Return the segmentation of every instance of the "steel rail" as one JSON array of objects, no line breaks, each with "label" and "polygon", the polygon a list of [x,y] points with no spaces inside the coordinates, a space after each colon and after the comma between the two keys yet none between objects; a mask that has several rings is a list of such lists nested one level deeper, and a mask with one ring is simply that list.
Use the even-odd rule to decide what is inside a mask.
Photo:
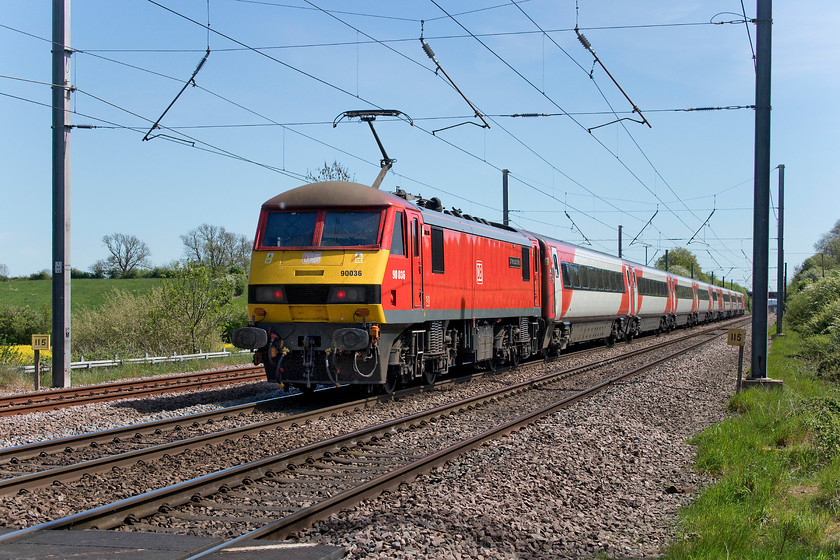
[{"label": "steel rail", "polygon": [[248,538],[253,539],[268,538],[281,539],[318,521],[369,498],[376,497],[383,491],[398,487],[401,483],[408,482],[433,468],[481,446],[488,441],[502,437],[527,426],[554,412],[572,405],[616,383],[627,379],[710,342],[708,338],[650,363],[621,374],[515,419],[504,423],[398,468],[381,476],[315,504],[267,525],[190,557],[186,560],[202,558]]},{"label": "steel rail", "polygon": [[151,394],[170,392],[234,383],[262,380],[264,375],[262,367],[247,366],[237,369],[207,372],[197,372],[176,376],[171,376],[141,380],[116,382],[75,388],[57,389],[44,392],[30,393],[0,397],[0,416],[8,416],[105,401],[145,396]]},{"label": "steel rail", "polygon": [[[502,388],[445,405],[332,438],[273,456],[219,471],[59,519],[16,531],[0,536],[0,542],[8,542],[42,530],[65,529],[105,529],[114,527],[131,520],[144,517],[182,505],[192,500],[217,493],[224,487],[232,487],[260,477],[272,478],[278,469],[292,469],[297,465],[314,462],[316,458],[343,448],[360,446],[368,442],[374,442],[402,426],[415,427],[426,423],[433,419],[471,408],[481,403],[496,400],[502,395],[519,393],[530,387],[538,387],[568,375],[569,369]],[[707,339],[633,371],[638,372],[713,340]],[[579,393],[578,400],[598,389],[629,376],[624,374]],[[632,353],[648,352],[683,341],[689,337],[685,337]],[[587,364],[570,370],[592,369],[597,364]],[[615,357],[602,361],[608,364],[617,361]]]},{"label": "steel rail", "polygon": [[[269,420],[191,437],[89,460],[79,463],[51,468],[10,478],[0,479],[0,496],[46,486],[53,483],[77,480],[83,476],[106,471],[115,467],[131,466],[141,461],[157,459],[165,455],[177,454],[189,449],[217,444],[230,439],[238,439],[268,431],[300,426],[312,420],[334,417],[352,410],[357,411],[380,398],[372,397],[363,400],[339,404],[278,419]],[[543,384],[584,371],[644,354],[708,333],[708,329],[682,337],[587,364],[581,365],[509,386],[513,389]],[[93,439],[111,439],[120,438],[118,434],[137,433],[134,426],[130,426],[87,435],[23,446],[27,456],[44,453],[49,449],[67,449],[67,440],[74,440],[76,444]],[[288,397],[273,399],[195,415],[207,420],[215,416],[230,417],[231,413],[251,410]],[[176,426],[188,423],[190,416],[138,425],[146,432],[158,429],[163,425]],[[7,454],[17,458],[23,454],[14,455],[15,448],[9,448]],[[456,383],[460,379],[451,379],[450,383]]]}]

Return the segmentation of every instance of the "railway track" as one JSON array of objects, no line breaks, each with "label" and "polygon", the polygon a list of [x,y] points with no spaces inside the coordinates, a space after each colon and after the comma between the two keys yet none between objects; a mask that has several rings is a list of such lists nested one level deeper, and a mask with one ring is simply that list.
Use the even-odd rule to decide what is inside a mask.
[{"label": "railway track", "polygon": [[89,386],[68,388],[4,396],[0,397],[0,416],[9,416],[56,409],[105,401],[154,395],[162,393],[204,388],[233,383],[255,382],[264,380],[264,372],[262,367],[246,366],[240,368],[217,371],[196,372],[172,376],[164,376],[141,380],[125,381]]},{"label": "railway track", "polygon": [[[121,528],[125,530],[153,530],[167,532],[189,532],[198,526],[203,534],[214,533],[228,537],[232,534],[242,534],[252,538],[279,538],[337,510],[403,481],[491,438],[500,436],[615,383],[707,342],[726,331],[717,327],[608,360],[550,374],[435,408],[392,420],[200,477],[0,537],[0,542],[9,541],[29,533],[45,529]],[[600,366],[613,369],[607,379]],[[306,425],[305,416],[297,417],[298,426]],[[575,374],[574,384],[562,383]],[[647,363],[627,365],[628,359]],[[588,386],[582,390],[578,388],[582,381]],[[588,371],[588,380],[579,376]],[[676,351],[665,347],[679,346]]]},{"label": "railway track", "polygon": [[[373,397],[351,402],[343,402],[346,393],[339,391],[323,391],[323,401],[333,399],[339,403],[312,410],[313,404],[302,403],[302,395],[289,395],[212,411],[150,422],[7,448],[0,449],[0,496],[57,483],[64,483],[114,468],[121,468],[198,448],[273,432],[282,433],[327,418],[350,414],[371,406],[378,401],[404,397],[425,388],[406,388],[391,397]],[[676,343],[671,340],[600,361],[595,364],[628,359]],[[438,389],[467,382],[484,376],[486,372],[477,372],[466,376],[444,380],[437,385]],[[567,370],[567,375],[595,366],[591,364]],[[704,332],[698,331],[676,341],[702,336]],[[289,414],[302,406],[308,410],[295,414]],[[585,351],[576,356],[583,357],[589,352]]]}]

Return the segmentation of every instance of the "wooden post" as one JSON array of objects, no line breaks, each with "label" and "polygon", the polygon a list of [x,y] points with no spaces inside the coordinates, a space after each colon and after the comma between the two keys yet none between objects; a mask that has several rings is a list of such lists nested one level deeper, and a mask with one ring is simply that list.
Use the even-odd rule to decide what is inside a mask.
[{"label": "wooden post", "polygon": [[739,346],[739,356],[737,380],[736,393],[740,392],[742,381],[743,363],[744,347],[746,340],[746,333],[745,329],[731,328],[728,331],[727,345],[732,345]]},{"label": "wooden post", "polygon": [[40,350],[37,348],[34,352],[34,362],[35,370],[34,385],[35,391],[40,391]]},{"label": "wooden post", "polygon": [[31,346],[34,352],[35,370],[35,389],[37,392],[40,388],[40,350],[50,350],[50,335],[42,334],[33,334],[31,338]]}]

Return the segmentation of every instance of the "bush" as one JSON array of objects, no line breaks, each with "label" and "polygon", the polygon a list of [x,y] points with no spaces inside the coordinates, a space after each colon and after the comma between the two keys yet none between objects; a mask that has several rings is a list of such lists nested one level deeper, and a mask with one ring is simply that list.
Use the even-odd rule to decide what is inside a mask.
[{"label": "bush", "polygon": [[38,310],[26,306],[3,305],[0,309],[0,337],[3,337],[8,344],[31,344],[31,334],[46,333],[51,332],[51,314],[48,306]]},{"label": "bush", "polygon": [[814,437],[814,444],[817,451],[822,457],[829,460],[840,455],[840,401],[832,397],[817,397],[809,400],[804,407],[804,419]]},{"label": "bush", "polygon": [[234,291],[233,281],[224,276],[217,276],[209,269],[195,263],[190,263],[182,267],[177,267],[175,276],[162,284],[160,288],[153,292],[154,308],[152,319],[158,332],[167,332],[171,338],[171,342],[195,352],[200,349],[211,350],[221,346],[220,332],[233,316],[231,301]]},{"label": "bush", "polygon": [[828,352],[819,360],[817,368],[818,376],[829,381],[840,382],[840,354],[835,346],[834,352]]},{"label": "bush", "polygon": [[71,279],[95,279],[104,278],[104,274],[102,274],[95,272],[88,272],[73,268],[71,268]]},{"label": "bush", "polygon": [[176,350],[165,343],[154,330],[150,320],[151,300],[150,295],[136,295],[119,290],[105,294],[105,304],[94,310],[83,310],[73,317],[73,353],[91,359],[109,359],[115,354],[119,356],[143,356],[146,352],[154,355],[169,354]]},{"label": "bush", "polygon": [[828,334],[831,327],[840,328],[838,317],[840,310],[840,273],[835,272],[831,275],[812,284],[807,285],[787,302],[787,318],[795,329],[804,334]]},{"label": "bush", "polygon": [[233,286],[229,280],[215,276],[208,270],[199,266],[189,265],[175,269],[173,277],[166,280],[160,287],[145,295],[135,295],[121,290],[107,295],[105,304],[96,310],[80,312],[74,320],[73,346],[74,354],[95,358],[110,358],[114,353],[125,357],[142,356],[146,353],[157,355],[192,353],[202,351],[214,351],[222,348],[222,336],[235,317],[231,301]]}]

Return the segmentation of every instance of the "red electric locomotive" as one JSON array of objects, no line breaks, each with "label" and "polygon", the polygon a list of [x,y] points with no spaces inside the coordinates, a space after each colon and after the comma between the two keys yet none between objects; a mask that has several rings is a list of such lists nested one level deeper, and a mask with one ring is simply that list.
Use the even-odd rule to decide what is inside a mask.
[{"label": "red electric locomotive", "polygon": [[555,354],[570,344],[591,340],[628,341],[645,331],[664,331],[743,312],[743,301],[732,292],[604,254],[443,208],[438,199],[410,201],[405,193],[390,194],[358,183],[335,181],[305,185],[274,197],[262,205],[251,263],[248,296],[249,327],[234,332],[234,345],[255,350],[255,363],[264,363],[268,379],[311,391],[318,384],[356,384],[392,391],[398,383],[431,382],[454,365],[472,363],[492,368],[539,354]]}]

